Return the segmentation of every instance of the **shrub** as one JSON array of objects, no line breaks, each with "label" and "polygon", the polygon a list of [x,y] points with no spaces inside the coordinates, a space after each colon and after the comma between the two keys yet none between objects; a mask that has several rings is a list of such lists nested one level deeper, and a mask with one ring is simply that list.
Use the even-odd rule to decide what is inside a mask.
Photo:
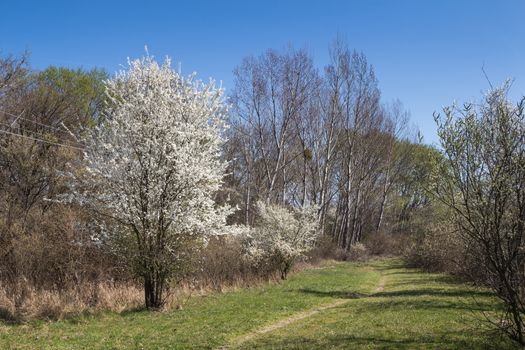
[{"label": "shrub", "polygon": [[408,235],[399,233],[393,233],[377,232],[366,236],[363,242],[368,251],[370,255],[387,256],[396,256],[401,255],[404,251],[406,247],[408,239]]},{"label": "shrub", "polygon": [[484,96],[484,100],[478,104],[465,104],[461,109],[454,105],[444,109],[442,116],[435,115],[444,158],[433,177],[436,181],[433,190],[436,197],[449,207],[457,229],[461,234],[466,247],[474,247],[475,260],[480,269],[488,275],[487,284],[504,304],[505,310],[502,315],[503,325],[500,329],[521,345],[525,346],[525,238],[524,214],[525,210],[525,112],[525,96],[515,104],[508,99],[510,83],[500,88],[491,90]]},{"label": "shrub", "polygon": [[369,258],[369,254],[368,250],[364,244],[357,242],[359,243],[355,243],[350,246],[348,251],[347,260],[356,261],[365,261]]},{"label": "shrub", "polygon": [[317,208],[311,206],[297,209],[295,208],[290,209],[276,205],[267,205],[262,202],[258,202],[257,205],[259,215],[256,226],[252,229],[248,230],[244,240],[247,253],[254,262],[260,266],[266,265],[270,260],[280,273],[282,279],[285,279],[288,273],[297,259],[304,257],[307,252],[312,249],[317,239],[319,233],[317,217]]},{"label": "shrub", "polygon": [[480,267],[478,259],[480,248],[475,245],[466,245],[460,233],[456,230],[450,220],[443,220],[429,226],[428,230],[425,234],[417,236],[413,236],[408,243],[403,254],[409,266],[436,272],[446,272],[479,284],[486,284],[487,280],[487,276],[484,270],[479,268]]}]

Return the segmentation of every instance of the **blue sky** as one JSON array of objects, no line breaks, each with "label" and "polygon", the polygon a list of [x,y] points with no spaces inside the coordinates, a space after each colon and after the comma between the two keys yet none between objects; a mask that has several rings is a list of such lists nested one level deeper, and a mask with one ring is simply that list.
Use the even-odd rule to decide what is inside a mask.
[{"label": "blue sky", "polygon": [[364,52],[376,70],[385,103],[399,98],[411,113],[412,122],[418,126],[429,144],[437,141],[432,113],[455,100],[460,102],[476,100],[489,86],[481,70],[483,65],[492,83],[499,84],[509,77],[515,79],[511,95],[515,99],[525,94],[525,0],[492,1],[478,0],[381,0],[341,1],[333,0],[311,1],[159,1],[24,1],[0,0],[0,50],[3,54],[30,51],[32,67],[43,68],[51,64],[85,68],[102,67],[113,73],[129,57],[141,56],[145,44],[158,59],[169,54],[175,63],[180,62],[185,73],[196,71],[201,79],[212,77],[223,82],[223,87],[230,88],[233,82],[232,69],[247,55],[261,53],[268,48],[282,49],[288,45],[309,50],[320,69],[328,62],[327,48],[337,35],[344,37],[351,48]]}]

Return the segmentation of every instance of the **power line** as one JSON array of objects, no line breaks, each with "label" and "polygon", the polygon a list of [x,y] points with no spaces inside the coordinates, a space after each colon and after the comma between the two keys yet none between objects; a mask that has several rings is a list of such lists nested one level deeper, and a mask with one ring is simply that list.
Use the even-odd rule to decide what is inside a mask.
[{"label": "power line", "polygon": [[61,143],[49,141],[24,135],[11,132],[4,130],[0,130],[0,133],[2,133],[20,137],[28,139],[35,141],[37,141],[63,147],[70,148],[78,150],[85,150],[82,148]]},{"label": "power line", "polygon": [[12,127],[21,116],[22,115],[24,111],[23,112],[19,114],[11,124],[10,127]]},{"label": "power line", "polygon": [[[14,122],[10,125],[0,123],[7,126],[11,129],[13,124],[19,119],[23,120],[60,132],[67,134],[76,138],[72,132],[63,125],[66,130],[61,129],[48,125],[29,119],[21,117],[21,114],[17,115],[0,109],[0,112],[5,114],[16,118]],[[15,133],[4,130],[0,130],[1,133],[7,134],[33,140],[64,147],[67,147],[79,150],[83,150],[83,148],[70,145],[66,144],[67,140],[58,139],[63,143],[50,141],[38,138],[20,134]],[[19,128],[21,130],[30,133],[36,134],[45,137],[43,134],[25,129]]]},{"label": "power line", "polygon": [[27,121],[41,126],[46,127],[53,130],[64,133],[68,133],[65,130],[55,127],[45,124],[26,118],[21,117],[11,113],[7,112],[3,110],[0,110],[0,112],[10,116],[14,117],[18,119]]},{"label": "power line", "polygon": [[[42,133],[27,129],[21,127],[17,127],[16,129],[31,134],[37,135],[42,138],[46,138],[44,137],[48,136]],[[66,144],[67,144],[71,141],[59,138],[54,135],[61,143]],[[8,127],[9,129],[13,129],[9,124],[3,123],[0,122],[0,126],[1,125]]]},{"label": "power line", "polygon": [[45,127],[55,131],[67,134],[67,132],[66,131],[59,128],[48,125],[41,123],[38,122],[30,119],[20,117],[22,118],[19,119],[24,120],[33,123],[37,125]]}]

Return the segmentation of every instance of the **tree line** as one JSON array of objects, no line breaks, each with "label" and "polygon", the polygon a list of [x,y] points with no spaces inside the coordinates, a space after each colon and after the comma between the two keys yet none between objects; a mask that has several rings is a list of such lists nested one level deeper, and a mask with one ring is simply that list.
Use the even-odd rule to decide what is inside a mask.
[{"label": "tree line", "polygon": [[[264,219],[260,213],[279,213],[278,205],[291,211],[287,218],[300,220],[296,227],[307,225],[301,212],[315,213],[317,239],[307,239],[313,246],[325,242],[327,252],[338,250],[343,256],[367,235],[387,230],[394,224],[408,221],[411,212],[428,203],[415,197],[424,195],[412,175],[420,168],[410,150],[431,154],[431,148],[407,141],[407,115],[400,102],[383,105],[374,71],[364,55],[351,50],[338,41],[331,49],[331,63],[320,73],[306,50],[269,51],[257,57],[246,57],[235,70],[235,83],[227,103],[222,90],[202,84],[191,75],[185,79],[166,65],[160,66],[149,56],[145,60],[131,61],[129,68],[112,78],[104,71],[50,67],[42,71],[31,70],[27,56],[8,56],[1,59],[0,112],[2,137],[0,150],[1,174],[2,279],[13,287],[12,294],[16,294],[21,279],[38,288],[59,289],[66,285],[99,280],[132,277],[136,272],[145,281],[160,273],[159,289],[167,288],[164,282],[173,271],[186,271],[181,261],[196,255],[196,232],[221,232],[219,222],[225,218],[229,230],[247,232],[231,236],[251,236],[243,240],[244,252],[288,246],[289,252],[275,252],[281,259],[258,253],[285,269],[275,267],[285,276],[297,254],[308,246],[291,234],[271,239],[263,228],[250,231],[250,227],[279,225],[275,217]],[[199,143],[197,131],[215,123]],[[202,115],[202,125],[196,127],[195,115]],[[280,224],[282,232],[299,233]],[[205,165],[199,169],[197,160],[202,158]],[[214,152],[205,149],[215,141]],[[189,201],[182,205],[182,192]],[[155,230],[158,240],[149,240]],[[215,173],[215,180],[206,176]],[[203,197],[197,202],[198,191]]]},{"label": "tree line", "polygon": [[357,259],[367,254],[403,255],[410,265],[451,272],[492,289],[506,307],[495,325],[523,345],[524,279],[523,230],[524,137],[523,100],[514,106],[507,97],[509,86],[491,90],[480,103],[446,108],[436,118],[441,146],[426,146],[410,127],[409,115],[400,101],[384,102],[374,68],[363,54],[350,50],[346,44],[336,40],[329,50],[330,62],[320,70],[307,50],[289,48],[246,57],[234,70],[234,84],[229,92],[172,70],[169,60],[160,64],[150,55],[129,62],[128,67],[111,78],[105,71],[50,67],[39,72],[30,68],[27,55],[0,57],[0,298],[6,319],[23,319],[31,299],[44,292],[75,295],[87,308],[102,304],[100,290],[142,289],[144,305],[157,309],[165,304],[171,291],[182,283],[219,286],[287,276],[296,261],[324,258]]},{"label": "tree line", "polygon": [[[430,153],[425,146],[409,141],[414,138],[410,132],[408,114],[398,100],[388,104],[383,103],[374,69],[363,54],[352,51],[341,42],[336,42],[330,50],[331,61],[320,73],[307,51],[290,49],[282,52],[270,50],[259,56],[246,57],[235,70],[235,86],[232,94],[233,108],[228,148],[225,154],[231,162],[231,174],[228,185],[234,189],[236,203],[240,207],[235,220],[250,225],[256,220],[255,202],[259,201],[297,207],[312,205],[318,206],[321,230],[332,238],[341,249],[349,250],[352,245],[361,241],[365,235],[381,231],[403,216],[393,217],[387,213],[393,196],[400,197],[399,186],[416,169],[409,155],[413,149]],[[424,202],[411,204],[414,208]],[[411,187],[406,186],[404,191],[411,191]],[[415,194],[405,193],[406,198]]]}]

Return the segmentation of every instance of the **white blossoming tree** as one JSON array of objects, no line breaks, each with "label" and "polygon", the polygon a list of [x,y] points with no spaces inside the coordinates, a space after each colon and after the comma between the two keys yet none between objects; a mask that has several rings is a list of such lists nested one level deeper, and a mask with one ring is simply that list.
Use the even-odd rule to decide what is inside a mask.
[{"label": "white blossoming tree", "polygon": [[195,80],[193,75],[185,78],[171,68],[169,59],[159,65],[150,55],[142,59],[130,61],[128,69],[121,71],[111,80],[107,81],[107,91],[111,102],[105,114],[103,124],[88,132],[85,138],[86,148],[85,153],[86,171],[77,176],[76,195],[81,202],[97,211],[102,217],[109,218],[122,229],[106,233],[112,242],[126,242],[126,249],[139,277],[144,280],[145,303],[147,308],[158,308],[164,304],[164,292],[181,257],[181,244],[189,238],[196,237],[204,242],[206,235],[223,233],[226,217],[232,210],[227,207],[217,208],[211,196],[220,188],[226,165],[220,158],[221,147],[225,141],[221,135],[224,127],[226,108],[221,89],[216,89],[213,82],[207,85]]},{"label": "white blossoming tree", "polygon": [[277,205],[268,205],[261,201],[257,203],[258,218],[256,226],[247,232],[246,242],[248,254],[255,259],[271,259],[278,267],[282,279],[286,279],[288,273],[295,262],[314,246],[320,232],[318,225],[317,213],[318,208],[314,206],[308,206],[301,208],[294,208],[290,209]]}]

